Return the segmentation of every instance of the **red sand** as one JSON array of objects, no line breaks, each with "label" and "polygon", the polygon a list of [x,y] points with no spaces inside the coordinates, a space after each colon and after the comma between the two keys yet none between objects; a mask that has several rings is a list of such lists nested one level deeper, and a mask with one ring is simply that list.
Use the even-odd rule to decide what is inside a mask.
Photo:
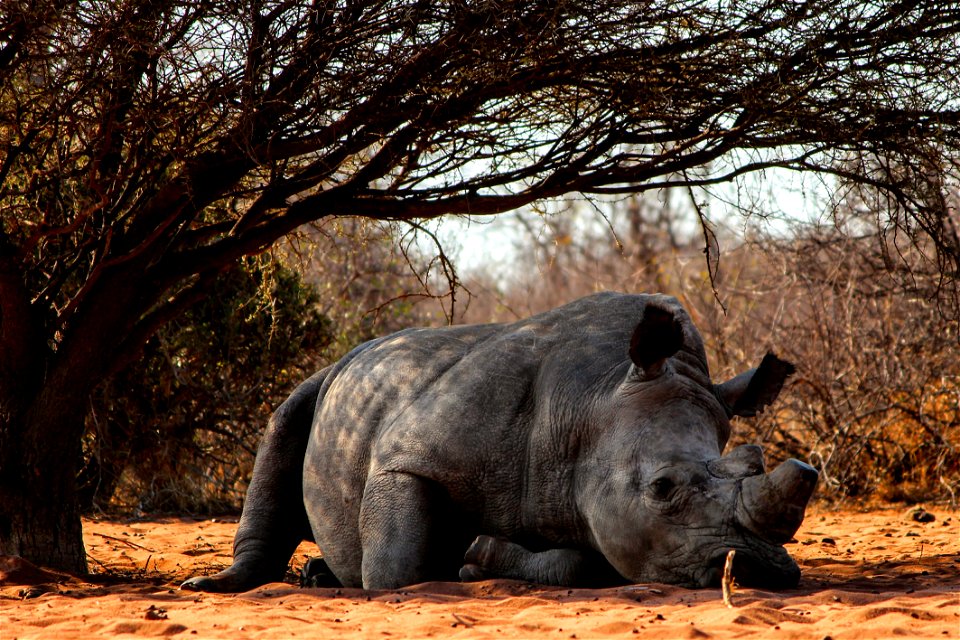
[{"label": "red sand", "polygon": [[[190,638],[421,638],[425,637],[510,638],[746,638],[856,639],[907,637],[960,639],[960,515],[943,509],[930,509],[937,519],[928,523],[916,522],[901,509],[890,508],[866,512],[834,511],[814,506],[789,550],[802,566],[803,578],[799,589],[783,592],[737,589],[730,609],[722,603],[720,589],[692,590],[653,584],[601,590],[544,588],[514,581],[491,581],[473,584],[429,583],[398,591],[303,589],[284,583],[273,583],[244,594],[220,595],[178,591],[179,581],[196,573],[210,573],[229,564],[235,520],[156,519],[125,522],[85,520],[84,533],[93,576],[86,580],[54,576],[0,562],[0,639],[53,638],[61,640],[99,636],[134,636]],[[317,549],[304,543],[294,559],[297,566]]]}]

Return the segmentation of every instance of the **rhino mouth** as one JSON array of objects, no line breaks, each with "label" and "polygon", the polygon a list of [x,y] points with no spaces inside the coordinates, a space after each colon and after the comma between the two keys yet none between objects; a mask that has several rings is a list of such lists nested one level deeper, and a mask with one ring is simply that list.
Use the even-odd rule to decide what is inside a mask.
[{"label": "rhino mouth", "polygon": [[[772,547],[759,553],[754,549],[736,549],[732,570],[733,577],[737,584],[744,587],[771,589],[777,590],[794,588],[799,584],[800,570],[797,564],[782,547]],[[701,587],[719,587],[722,577],[728,551],[724,551],[709,561],[705,571],[699,581]]]}]

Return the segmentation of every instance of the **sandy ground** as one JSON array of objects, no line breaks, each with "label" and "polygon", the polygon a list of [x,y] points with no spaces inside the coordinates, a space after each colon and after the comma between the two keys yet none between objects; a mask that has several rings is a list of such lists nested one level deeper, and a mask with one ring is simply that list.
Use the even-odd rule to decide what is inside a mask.
[{"label": "sandy ground", "polygon": [[[53,638],[60,640],[106,636],[201,638],[580,638],[790,638],[817,639],[960,638],[960,514],[931,507],[935,520],[921,524],[900,507],[861,511],[836,511],[814,506],[789,549],[804,570],[800,588],[782,593],[737,588],[730,609],[723,603],[719,589],[693,590],[654,584],[599,590],[546,588],[515,581],[491,581],[472,584],[430,583],[392,592],[345,589],[300,589],[292,583],[275,583],[235,596],[178,591],[179,581],[193,574],[212,572],[228,565],[236,519],[167,518],[129,521],[86,520],[85,538],[93,575],[84,580],[54,576],[8,558],[0,558],[0,639]],[[317,549],[304,543],[295,556],[295,566]]]}]

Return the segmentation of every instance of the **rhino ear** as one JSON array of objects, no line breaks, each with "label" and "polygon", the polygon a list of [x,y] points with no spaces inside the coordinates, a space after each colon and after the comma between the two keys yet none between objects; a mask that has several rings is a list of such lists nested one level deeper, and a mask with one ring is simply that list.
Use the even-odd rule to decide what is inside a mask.
[{"label": "rhino ear", "polygon": [[642,318],[635,329],[631,339],[629,353],[631,360],[647,379],[660,374],[665,361],[683,346],[683,328],[679,320],[671,311],[649,304],[644,310]]},{"label": "rhino ear", "polygon": [[787,378],[795,372],[795,366],[789,362],[780,359],[772,353],[766,353],[759,367],[738,375],[730,380],[715,386],[716,395],[724,405],[729,416],[754,417],[777,398]]}]

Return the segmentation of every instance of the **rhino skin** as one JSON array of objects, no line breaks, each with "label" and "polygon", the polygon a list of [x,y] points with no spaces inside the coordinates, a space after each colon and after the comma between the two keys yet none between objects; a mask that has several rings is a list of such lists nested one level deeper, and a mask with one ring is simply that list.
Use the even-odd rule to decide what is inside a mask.
[{"label": "rhino skin", "polygon": [[701,336],[676,299],[661,295],[599,293],[515,323],[406,330],[368,342],[302,383],[272,416],[262,441],[236,536],[232,566],[214,576],[189,578],[183,589],[237,592],[282,579],[294,549],[304,539],[316,540],[326,563],[310,563],[345,587],[394,588],[432,580],[510,578],[545,584],[602,586],[628,582],[661,582],[693,587],[718,586],[726,553],[735,548],[734,574],[740,584],[789,589],[799,582],[800,570],[782,546],[798,530],[818,472],[803,462],[789,459],[767,475],[760,446],[743,444],[722,457],[733,415],[752,416],[774,401],[794,367],[768,353],[759,366],[719,385],[711,383]]}]

